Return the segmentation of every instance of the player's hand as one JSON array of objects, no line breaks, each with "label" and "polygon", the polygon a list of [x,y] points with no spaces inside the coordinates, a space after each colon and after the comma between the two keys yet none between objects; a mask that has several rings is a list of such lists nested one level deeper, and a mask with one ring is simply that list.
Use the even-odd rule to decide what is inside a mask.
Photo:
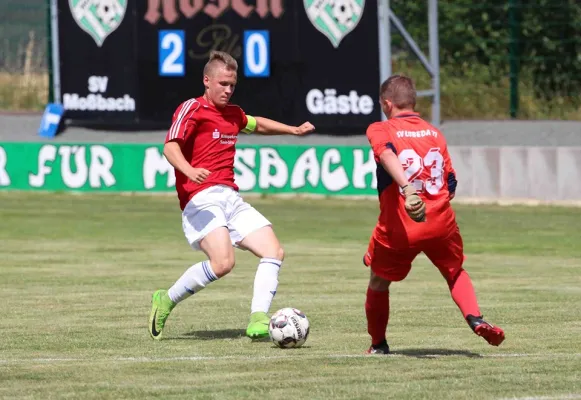
[{"label": "player's hand", "polygon": [[417,193],[416,189],[411,185],[407,185],[402,188],[405,198],[405,209],[408,214],[414,221],[419,222],[424,222],[426,218],[426,204],[422,200]]},{"label": "player's hand", "polygon": [[211,172],[203,168],[194,168],[189,176],[190,180],[198,184],[200,184],[209,176]]},{"label": "player's hand", "polygon": [[293,134],[296,135],[301,136],[314,131],[315,129],[314,124],[313,126],[310,122],[306,122],[301,125],[297,127],[295,127]]}]

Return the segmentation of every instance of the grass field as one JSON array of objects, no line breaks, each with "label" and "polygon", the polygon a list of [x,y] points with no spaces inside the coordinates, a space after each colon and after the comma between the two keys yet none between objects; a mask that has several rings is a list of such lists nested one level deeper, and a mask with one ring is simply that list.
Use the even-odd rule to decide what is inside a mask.
[{"label": "grass field", "polygon": [[466,267],[472,277],[486,318],[506,329],[507,339],[500,348],[491,347],[470,331],[450,298],[442,277],[422,256],[405,282],[393,286],[389,338],[393,356],[363,356],[369,344],[363,308],[368,273],[360,261],[377,214],[375,201],[253,199],[253,204],[273,221],[287,253],[272,311],[290,305],[304,310],[311,321],[311,336],[302,349],[279,350],[267,342],[252,343],[242,335],[246,326],[256,260],[240,251],[235,272],[178,306],[168,321],[165,340],[156,343],[148,337],[147,324],[152,291],[169,287],[185,269],[203,257],[191,251],[183,237],[177,201],[172,197],[4,193],[0,194],[0,290],[3,306],[0,351],[0,398],[71,398],[94,399],[149,398],[220,399],[261,398],[348,399],[422,399],[581,398],[581,249],[579,209],[534,207],[456,206],[468,256]]}]

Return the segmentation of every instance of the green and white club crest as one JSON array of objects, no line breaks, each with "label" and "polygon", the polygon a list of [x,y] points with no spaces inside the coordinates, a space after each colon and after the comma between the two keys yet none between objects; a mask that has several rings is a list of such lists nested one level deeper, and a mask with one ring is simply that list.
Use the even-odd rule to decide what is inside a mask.
[{"label": "green and white club crest", "polygon": [[105,39],[120,26],[125,14],[127,6],[127,0],[68,0],[72,15],[77,24],[93,38],[98,46],[101,47]]},{"label": "green and white club crest", "polygon": [[329,39],[335,48],[339,47],[340,42],[357,26],[361,19],[365,4],[365,0],[304,0],[304,4],[307,15],[312,24]]}]

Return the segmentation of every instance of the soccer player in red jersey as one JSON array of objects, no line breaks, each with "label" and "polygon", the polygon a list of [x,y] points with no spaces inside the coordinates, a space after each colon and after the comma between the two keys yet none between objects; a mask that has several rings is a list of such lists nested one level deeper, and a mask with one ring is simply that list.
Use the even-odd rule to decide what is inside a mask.
[{"label": "soccer player in red jersey", "polygon": [[278,285],[278,274],[284,258],[283,250],[269,222],[263,215],[242,199],[234,180],[234,166],[235,146],[239,132],[247,133],[304,135],[313,131],[315,127],[307,121],[299,127],[289,126],[266,118],[247,116],[240,107],[229,103],[237,82],[237,61],[227,53],[213,51],[205,67],[203,81],[206,90],[201,97],[189,99],[178,106],[173,116],[173,121],[165,139],[164,154],[175,170],[177,194],[182,212],[182,225],[186,238],[193,249],[203,251],[209,259],[191,266],[168,290],[158,290],[153,294],[149,328],[152,339],[161,339],[164,326],[169,314],[178,303],[202,290],[209,284],[227,275],[235,266],[234,247],[250,251],[260,259],[255,278],[250,320],[246,333],[251,338],[268,337],[269,318],[267,314]]},{"label": "soccer player in red jersey", "polygon": [[372,344],[367,353],[374,354],[389,354],[389,347],[386,340],[386,332],[389,316],[389,287],[392,282],[402,281],[407,275],[416,256],[422,251],[439,270],[448,284],[452,297],[472,330],[492,345],[499,346],[505,338],[503,330],[483,320],[470,277],[463,267],[464,258],[463,243],[450,201],[454,196],[457,183],[444,136],[438,129],[425,121],[415,112],[416,94],[413,82],[410,78],[395,74],[380,86],[380,102],[387,121],[372,123],[367,130],[367,136],[378,164],[377,173],[377,186],[379,194],[380,214],[362,262],[372,270],[365,305],[368,328]]}]

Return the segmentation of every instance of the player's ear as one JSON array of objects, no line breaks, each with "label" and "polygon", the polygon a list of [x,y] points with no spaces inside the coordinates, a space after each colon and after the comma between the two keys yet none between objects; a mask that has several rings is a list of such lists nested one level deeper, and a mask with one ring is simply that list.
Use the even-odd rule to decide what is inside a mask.
[{"label": "player's ear", "polygon": [[204,75],[203,80],[204,85],[206,89],[209,89],[209,79],[208,75]]}]

